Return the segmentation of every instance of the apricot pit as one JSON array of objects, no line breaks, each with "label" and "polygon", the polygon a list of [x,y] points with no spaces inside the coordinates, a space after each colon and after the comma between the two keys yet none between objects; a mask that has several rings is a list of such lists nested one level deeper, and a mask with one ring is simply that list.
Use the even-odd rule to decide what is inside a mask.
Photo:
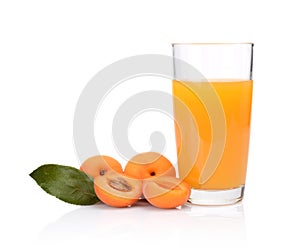
[{"label": "apricot pit", "polygon": [[94,178],[94,189],[97,196],[101,201],[110,206],[115,207],[125,207],[133,205],[140,197],[142,193],[142,183],[140,180],[134,179],[113,171],[108,171]]}]

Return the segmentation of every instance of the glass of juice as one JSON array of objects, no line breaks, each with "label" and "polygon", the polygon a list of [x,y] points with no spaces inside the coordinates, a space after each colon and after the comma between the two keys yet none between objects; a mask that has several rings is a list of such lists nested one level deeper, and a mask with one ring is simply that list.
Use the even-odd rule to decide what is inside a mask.
[{"label": "glass of juice", "polygon": [[[244,192],[247,166],[250,131],[250,122],[253,84],[252,77],[253,55],[253,43],[174,43],[173,48],[173,64],[174,68],[173,91],[173,101],[179,177],[191,185],[192,191],[188,203],[203,205],[221,205],[232,204],[242,200]],[[200,74],[193,74],[191,69],[197,70]],[[182,67],[182,62],[186,63],[189,67]]]}]

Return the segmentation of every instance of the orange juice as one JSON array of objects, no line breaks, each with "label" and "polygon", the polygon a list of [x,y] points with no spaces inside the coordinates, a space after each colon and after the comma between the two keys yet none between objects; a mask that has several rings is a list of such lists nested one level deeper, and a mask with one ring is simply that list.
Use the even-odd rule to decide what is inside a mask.
[{"label": "orange juice", "polygon": [[[209,83],[200,83],[192,82],[184,84],[174,80],[173,83],[174,109],[174,116],[179,126],[184,117],[181,113],[187,113],[179,109],[178,105],[175,98],[181,101],[190,111],[194,118],[194,122],[197,127],[197,132],[191,130],[192,125],[185,121],[185,127],[180,129],[176,127],[176,131],[177,154],[181,156],[178,163],[179,176],[189,183],[193,188],[200,189],[229,189],[238,187],[245,184],[250,128],[251,101],[252,99],[252,80],[245,81],[241,80],[214,80]],[[211,83],[223,108],[226,128],[224,132],[226,132],[226,136],[223,154],[220,158],[220,160],[213,173],[205,182],[201,183],[201,175],[212,144],[213,136],[212,128],[210,118],[204,103],[196,96],[192,86],[199,85],[210,85]],[[190,153],[194,151],[193,149],[195,139],[199,139],[199,148],[197,156],[193,166],[189,167],[185,165],[190,157]],[[180,146],[182,137],[188,138],[189,147]],[[198,136],[193,136],[193,134],[198,134]],[[186,85],[191,87],[187,89]]]}]

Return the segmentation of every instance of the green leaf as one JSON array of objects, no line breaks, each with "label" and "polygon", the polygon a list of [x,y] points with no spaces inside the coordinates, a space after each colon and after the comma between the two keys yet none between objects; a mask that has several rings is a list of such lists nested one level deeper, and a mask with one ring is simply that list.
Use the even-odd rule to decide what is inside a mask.
[{"label": "green leaf", "polygon": [[72,204],[81,205],[93,205],[99,201],[94,191],[94,187],[92,178],[91,178],[83,172],[78,169],[72,167],[53,164],[47,164],[41,166],[32,172],[30,175],[37,183],[40,187],[48,193],[56,197],[61,200]]}]

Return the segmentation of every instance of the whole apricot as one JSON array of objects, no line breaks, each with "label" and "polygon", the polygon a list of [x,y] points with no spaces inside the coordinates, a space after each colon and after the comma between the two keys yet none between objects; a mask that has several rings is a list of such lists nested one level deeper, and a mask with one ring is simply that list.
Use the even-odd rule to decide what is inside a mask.
[{"label": "whole apricot", "polygon": [[102,155],[98,155],[89,158],[83,162],[80,168],[80,170],[81,170],[93,178],[94,178],[100,175],[100,173],[104,173],[110,170],[113,170],[120,173],[124,173],[121,165],[118,161],[111,157]]},{"label": "whole apricot", "polygon": [[145,152],[136,155],[130,160],[128,162],[125,167],[124,172],[127,175],[134,178],[139,179],[144,179],[153,177],[158,176],[171,176],[175,177],[176,175],[175,169],[171,162],[165,157],[161,154],[156,152]]},{"label": "whole apricot", "polygon": [[109,171],[98,176],[94,178],[94,189],[97,196],[101,201],[110,206],[115,207],[125,207],[130,206],[136,202],[140,197],[142,193],[142,181],[128,177],[119,173],[113,171]]},{"label": "whole apricot", "polygon": [[191,189],[190,185],[185,182],[173,177],[167,176],[145,180],[143,187],[143,193],[148,202],[154,206],[160,208],[175,208],[182,205],[187,202],[188,198],[190,197]]}]

